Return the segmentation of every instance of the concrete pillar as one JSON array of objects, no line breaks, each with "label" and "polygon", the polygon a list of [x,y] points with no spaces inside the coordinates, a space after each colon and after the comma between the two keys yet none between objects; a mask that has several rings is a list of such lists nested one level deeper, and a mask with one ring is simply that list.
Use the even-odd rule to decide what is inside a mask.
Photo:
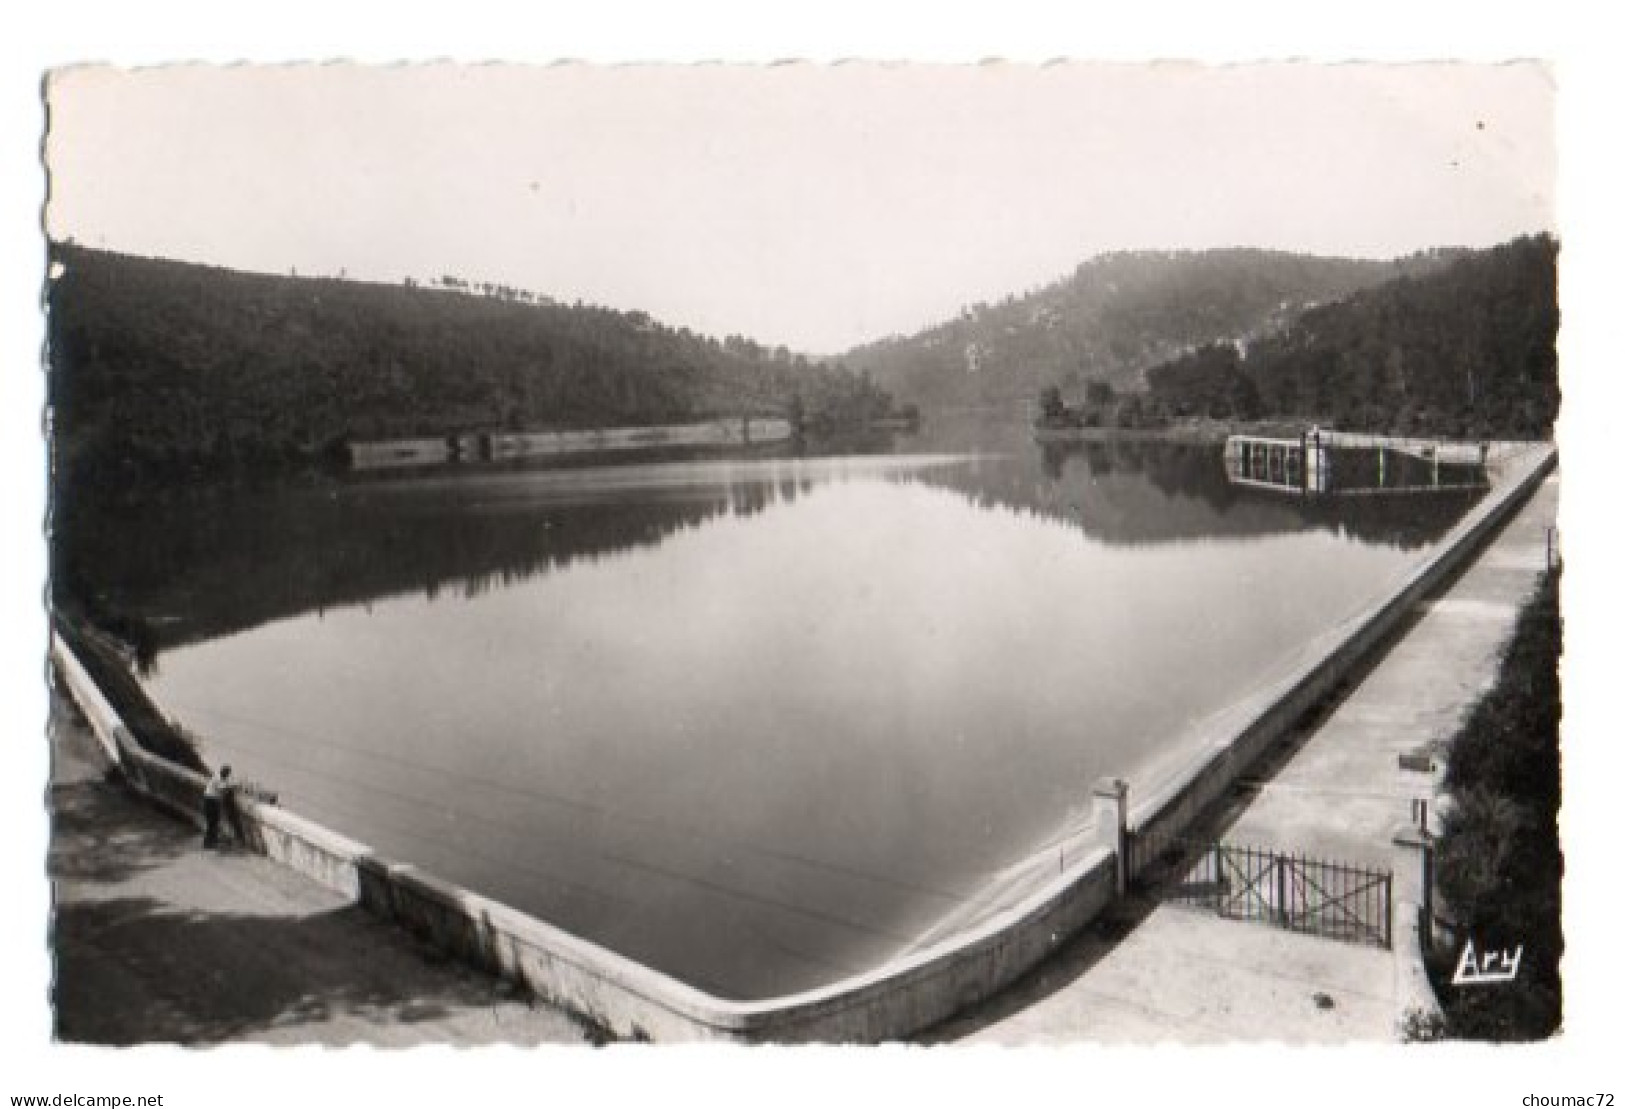
[{"label": "concrete pillar", "polygon": [[1395,932],[1409,926],[1411,917],[1416,920],[1422,950],[1430,949],[1433,930],[1433,844],[1431,835],[1425,826],[1408,825],[1394,837],[1394,844],[1407,850],[1401,851],[1396,862],[1394,888]]},{"label": "concrete pillar", "polygon": [[1128,783],[1125,779],[1108,777],[1098,780],[1093,789],[1095,822],[1104,846],[1115,853],[1116,891],[1119,896],[1126,894],[1128,883]]}]

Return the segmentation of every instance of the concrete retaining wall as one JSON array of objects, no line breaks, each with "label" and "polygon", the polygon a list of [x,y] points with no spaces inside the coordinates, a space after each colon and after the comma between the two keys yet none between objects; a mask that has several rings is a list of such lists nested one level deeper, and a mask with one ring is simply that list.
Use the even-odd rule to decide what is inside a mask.
[{"label": "concrete retaining wall", "polygon": [[[717,998],[501,904],[394,861],[283,809],[244,799],[236,806],[242,836],[254,848],[469,961],[527,984],[538,996],[574,1011],[620,1036],[664,1040],[872,1042],[904,1038],[1000,991],[1098,915],[1115,898],[1117,851],[1105,845],[1081,852],[1064,873],[971,929],[869,973],[798,995],[759,1002],[735,1002]],[[1329,634],[1324,654],[1260,698],[1249,721],[1165,788],[1139,799],[1132,811],[1138,829],[1178,834],[1291,728],[1306,710],[1348,676],[1366,654],[1399,626],[1416,602],[1473,553],[1556,461],[1549,446],[1469,514],[1428,562],[1412,573],[1390,600]],[[113,709],[59,636],[52,643],[66,685],[131,783],[157,803],[193,823],[199,822],[203,777],[154,756],[132,743]]]},{"label": "concrete retaining wall", "polygon": [[511,460],[592,452],[649,450],[654,448],[743,446],[783,442],[792,438],[794,430],[789,420],[779,417],[737,417],[696,423],[546,432],[514,432],[492,431],[435,438],[396,439],[352,442],[348,447],[352,468],[359,470],[418,467],[479,460]]}]

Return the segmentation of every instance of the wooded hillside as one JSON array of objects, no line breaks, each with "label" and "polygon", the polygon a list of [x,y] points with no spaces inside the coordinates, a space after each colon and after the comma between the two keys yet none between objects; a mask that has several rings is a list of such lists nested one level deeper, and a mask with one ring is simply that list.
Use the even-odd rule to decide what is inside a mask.
[{"label": "wooded hillside", "polygon": [[1312,305],[1336,300],[1401,275],[1429,272],[1445,264],[1451,252],[1431,252],[1395,261],[1324,258],[1278,251],[1239,248],[1201,251],[1113,253],[1085,261],[1069,277],[1022,296],[966,307],[958,318],[908,337],[893,337],[852,350],[845,361],[872,374],[881,386],[926,406],[1002,404],[1037,396],[1046,385],[1058,385],[1067,395],[1079,395],[1088,380],[1102,381],[1121,391],[1142,388],[1145,370],[1203,344],[1250,341],[1281,329]]},{"label": "wooded hillside", "polygon": [[1402,277],[1306,312],[1290,326],[1245,346],[1214,344],[1149,370],[1150,408],[1167,418],[1311,419],[1348,429],[1470,437],[1546,437],[1552,432],[1559,402],[1555,339],[1558,326],[1556,241],[1540,235],[1460,256],[1435,274]]},{"label": "wooded hillside", "polygon": [[348,439],[444,434],[477,428],[558,429],[675,422],[716,416],[801,414],[809,425],[847,426],[889,411],[891,399],[861,376],[733,336],[720,340],[662,324],[641,313],[554,302],[515,290],[446,279],[443,288],[253,274],[59,245],[53,252],[54,280],[49,289],[50,397],[59,479],[136,474],[215,474],[309,463]]}]

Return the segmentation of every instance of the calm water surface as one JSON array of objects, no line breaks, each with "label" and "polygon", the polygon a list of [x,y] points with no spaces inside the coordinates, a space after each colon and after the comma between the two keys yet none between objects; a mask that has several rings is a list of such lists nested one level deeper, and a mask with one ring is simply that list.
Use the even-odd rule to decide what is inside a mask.
[{"label": "calm water surface", "polygon": [[138,517],[149,538],[100,552],[105,598],[141,615],[158,637],[147,685],[157,703],[204,738],[208,756],[280,791],[284,804],[362,841],[721,995],[750,999],[807,989],[875,966],[957,916],[1003,871],[1088,814],[1090,785],[1105,773],[1135,776],[1177,749],[1193,725],[1269,679],[1311,638],[1389,586],[1471,502],[1466,495],[1316,506],[1227,486],[1218,447],[1142,442],[1045,451],[1012,428],[972,435],[947,429],[871,457],[678,462],[569,470],[443,474],[149,507]]}]

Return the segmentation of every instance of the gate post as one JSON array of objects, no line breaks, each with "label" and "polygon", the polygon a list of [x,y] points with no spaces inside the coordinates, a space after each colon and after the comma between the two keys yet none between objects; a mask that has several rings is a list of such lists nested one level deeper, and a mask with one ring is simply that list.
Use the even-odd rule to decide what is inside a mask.
[{"label": "gate post", "polygon": [[1273,852],[1271,856],[1275,870],[1275,905],[1277,916],[1277,923],[1286,928],[1292,928],[1292,917],[1289,906],[1289,885],[1287,871],[1288,856],[1279,852]]},{"label": "gate post", "polygon": [[[1433,846],[1431,834],[1426,827],[1425,804],[1417,807],[1424,823],[1407,826],[1394,837],[1394,844],[1410,849],[1402,854],[1411,890],[1399,896],[1407,911],[1401,918],[1402,927],[1408,927],[1412,921],[1405,919],[1413,911],[1419,934],[1418,939],[1424,952],[1432,948],[1433,916]],[[1393,912],[1392,893],[1389,913]]]},{"label": "gate post", "polygon": [[1430,951],[1432,947],[1434,913],[1433,902],[1434,868],[1434,849],[1430,834],[1423,828],[1420,847],[1421,857],[1421,898],[1420,911],[1421,923],[1420,940],[1424,951]]},{"label": "gate post", "polygon": [[1130,866],[1127,821],[1128,782],[1120,778],[1101,778],[1093,788],[1095,823],[1105,847],[1115,852],[1116,893],[1120,897],[1127,893]]}]

